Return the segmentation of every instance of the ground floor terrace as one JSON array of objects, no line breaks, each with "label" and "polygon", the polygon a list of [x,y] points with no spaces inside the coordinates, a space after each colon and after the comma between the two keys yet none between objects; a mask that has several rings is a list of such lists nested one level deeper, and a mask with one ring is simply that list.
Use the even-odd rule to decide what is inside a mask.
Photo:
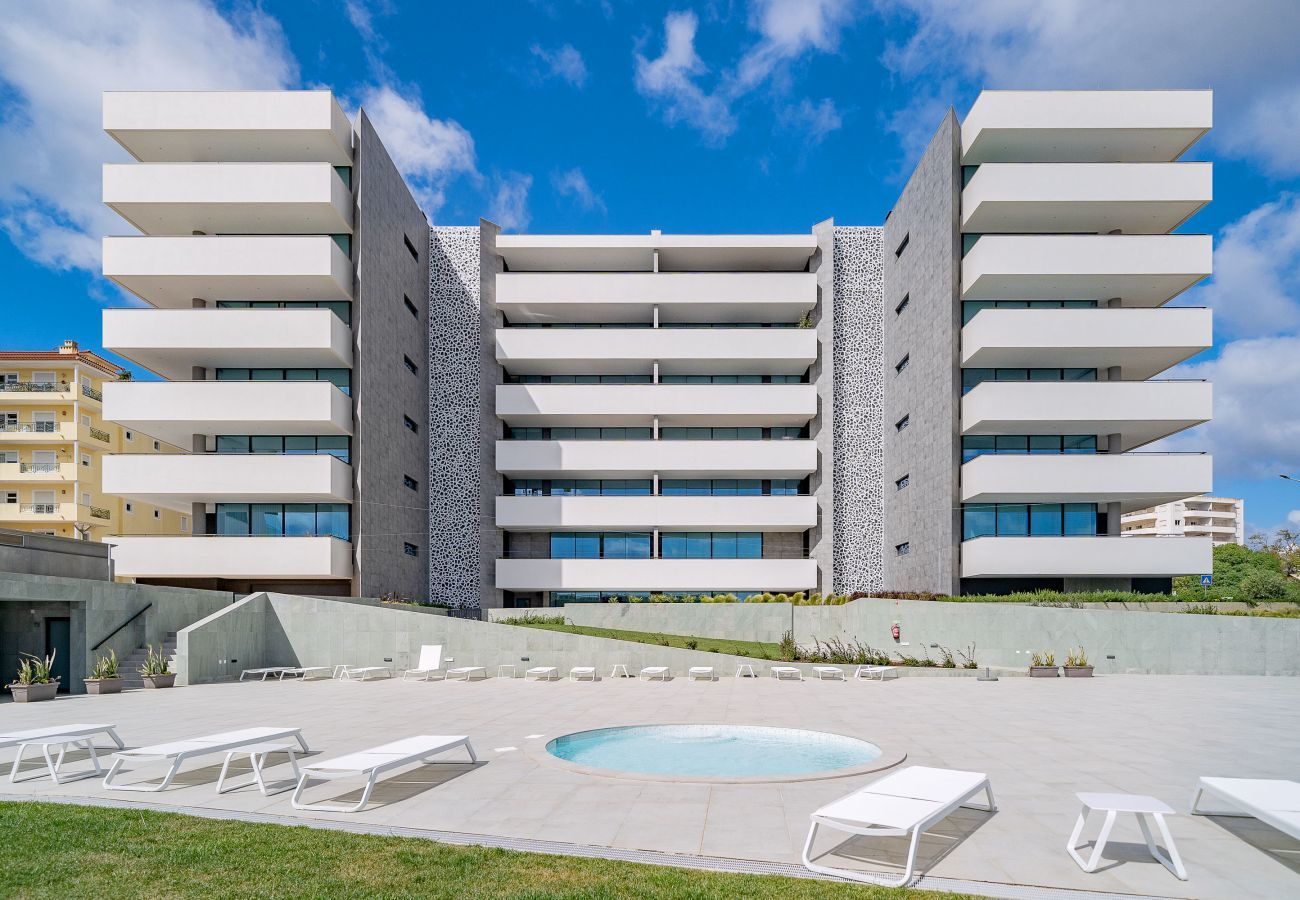
[{"label": "ground floor terrace", "polygon": [[[1003,897],[1078,896],[1072,892],[1187,898],[1275,898],[1300,894],[1300,843],[1252,819],[1185,815],[1194,780],[1204,775],[1297,779],[1296,750],[1300,745],[1300,680],[1289,678],[1190,676],[1103,676],[1088,680],[1005,678],[998,681],[905,675],[882,682],[779,682],[769,678],[654,682],[604,678],[595,683],[494,678],[473,682],[334,681],[224,683],[3,706],[5,726],[14,729],[79,722],[115,723],[128,748],[256,725],[300,726],[315,759],[326,759],[414,734],[469,734],[481,761],[475,766],[453,752],[447,762],[400,772],[380,782],[367,809],[355,814],[294,811],[287,792],[266,798],[252,787],[218,795],[214,788],[221,756],[194,763],[165,791],[153,794],[105,792],[97,778],[55,786],[46,778],[0,786],[0,799],[54,799],[134,805],[291,824],[314,823],[571,854],[610,855],[651,862],[797,873],[811,810],[878,777],[869,773],[834,779],[740,784],[678,782],[580,772],[547,756],[545,743],[556,735],[606,726],[657,723],[722,723],[788,726],[862,737],[913,764],[987,772],[999,805],[996,814],[961,809],[921,840],[921,886]],[[1119,820],[1098,872],[1085,875],[1064,851],[1077,811],[1076,791],[1152,794],[1180,811],[1169,823],[1190,878],[1180,882],[1149,856],[1133,820]],[[903,838],[857,839],[834,852],[834,864],[895,875],[907,847]],[[341,781],[316,788],[312,799],[356,800],[360,785]],[[267,778],[287,778],[288,766],[276,765]],[[814,852],[830,851],[835,842],[826,837]],[[163,771],[139,769],[141,779]]]}]

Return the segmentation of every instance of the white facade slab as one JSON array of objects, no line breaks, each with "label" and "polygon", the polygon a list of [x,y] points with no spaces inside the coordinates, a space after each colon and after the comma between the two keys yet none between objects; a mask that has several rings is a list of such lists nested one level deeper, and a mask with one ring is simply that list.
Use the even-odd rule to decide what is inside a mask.
[{"label": "white facade slab", "polygon": [[816,562],[808,559],[747,559],[725,560],[651,559],[622,560],[573,559],[497,559],[496,564],[496,585],[505,590],[593,591],[602,590],[646,591],[799,591],[814,588],[817,583]]},{"label": "white facade slab", "polygon": [[352,329],[328,309],[110,309],[103,312],[103,346],[170,380],[188,380],[194,367],[258,367],[272,360],[285,367],[350,368],[353,360]]},{"label": "white facade slab", "polygon": [[704,272],[709,271],[753,272],[768,271],[803,271],[817,248],[816,238],[810,231],[800,234],[726,234],[694,235],[653,233],[647,234],[612,235],[501,234],[496,237],[496,249],[512,271],[547,271],[570,272],[587,271],[650,272],[655,270],[655,253],[658,252],[658,271]]},{"label": "white facade slab", "polygon": [[353,572],[351,543],[331,537],[217,536],[113,536],[107,541],[114,545],[111,554],[117,576],[134,578],[329,579],[350,579]]},{"label": "white facade slab", "polygon": [[665,477],[684,478],[802,478],[817,470],[818,456],[815,440],[789,440],[684,441],[676,440],[561,440],[539,441],[504,440],[496,442],[496,465],[498,471],[516,478],[586,477],[591,478],[649,478],[656,472]]},{"label": "white facade slab", "polygon": [[216,499],[222,502],[350,502],[353,495],[352,467],[331,455],[218,454],[162,455],[105,455],[103,462],[103,490],[108,493],[164,505],[203,503]]},{"label": "white facade slab", "polygon": [[998,577],[1172,577],[1210,573],[1212,569],[1211,543],[1208,538],[1171,537],[1148,541],[1136,541],[1117,536],[1079,536],[1061,537],[1038,536],[1034,537],[982,537],[965,541],[961,544],[961,574],[963,578]]},{"label": "white facade slab", "polygon": [[713,531],[800,531],[816,526],[817,508],[815,498],[807,496],[502,496],[496,498],[496,526],[508,530],[537,530],[574,531],[650,529]]},{"label": "white facade slab", "polygon": [[505,384],[496,387],[496,415],[511,425],[650,425],[656,416],[662,426],[695,424],[717,426],[749,425],[798,426],[806,424],[817,412],[816,387],[810,383],[789,385],[681,384],[582,385],[572,384]]},{"label": "white facade slab", "polygon": [[1190,496],[1208,490],[1212,484],[1212,457],[1205,454],[1151,453],[1127,454],[985,454],[965,463],[961,471],[961,499],[963,503],[1032,503],[1059,502],[1120,503],[1124,511]]},{"label": "white facade slab", "polygon": [[103,274],[156,307],[191,308],[193,299],[215,300],[350,300],[353,296],[353,264],[344,252],[329,236],[170,236],[104,237],[103,242]]}]

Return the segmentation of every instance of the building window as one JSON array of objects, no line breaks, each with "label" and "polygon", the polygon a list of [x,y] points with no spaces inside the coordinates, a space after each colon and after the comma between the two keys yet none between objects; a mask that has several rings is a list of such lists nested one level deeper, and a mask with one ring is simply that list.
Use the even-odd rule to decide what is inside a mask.
[{"label": "building window", "polygon": [[895,258],[901,258],[910,241],[910,232],[905,234],[901,241],[897,246],[894,252]]},{"label": "building window", "polygon": [[419,312],[416,306],[408,297],[404,295],[403,300],[404,304],[407,309],[414,317],[419,318]]},{"label": "building window", "polygon": [[411,374],[418,374],[418,366],[407,356],[403,355],[403,364]]},{"label": "building window", "polygon": [[681,533],[663,532],[660,539],[661,557],[667,559],[760,559],[763,554],[763,534],[759,532],[687,532]]},{"label": "building window", "polygon": [[1096,435],[971,435],[962,437],[962,463],[968,462],[982,455],[991,454],[1094,454],[1098,452]]},{"label": "building window", "polygon": [[6,504],[17,504],[19,501],[18,491],[5,491],[3,497],[3,502]]},{"label": "building window", "polygon": [[507,479],[505,483],[505,495],[522,496],[649,496],[653,491],[652,479]]},{"label": "building window", "polygon": [[406,556],[417,557],[418,555],[418,547],[414,544],[407,542],[403,542],[403,550]]},{"label": "building window", "polygon": [[966,393],[984,381],[1047,382],[1074,381],[1097,381],[1097,372],[1096,368],[962,368],[962,393]]},{"label": "building window", "polygon": [[900,432],[909,426],[910,422],[910,415],[905,415],[895,423],[896,432]]},{"label": "building window", "polygon": [[902,299],[895,308],[895,314],[899,315],[907,308],[910,303],[910,294],[905,294]]},{"label": "building window", "polygon": [[133,432],[129,431],[124,431],[124,437],[126,441],[133,441]]},{"label": "building window", "polygon": [[153,509],[153,518],[158,521],[161,517],[159,509]]},{"label": "building window", "polygon": [[189,522],[188,517],[184,516],[180,516],[180,531],[183,533],[188,533],[189,529]]},{"label": "building window", "polygon": [[[216,380],[265,382],[270,381],[329,381],[345,394],[350,395],[351,383],[351,370],[343,368],[216,368]],[[155,450],[159,446],[155,441]]]},{"label": "building window", "polygon": [[276,301],[220,300],[215,303],[217,309],[309,309],[313,308],[326,309],[330,311],[345,324],[351,324],[351,303],[347,301]]},{"label": "building window", "polygon": [[907,487],[910,481],[910,475],[905,474],[905,475],[895,481],[896,490],[901,490]]},{"label": "building window", "polygon": [[407,475],[403,475],[403,483],[409,489],[418,491],[419,487],[418,482],[413,478]]},{"label": "building window", "polygon": [[896,556],[907,556],[910,552],[910,542],[903,542],[894,546]]},{"label": "building window", "polygon": [[1022,504],[1008,503],[981,503],[962,505],[963,540],[986,536],[1095,536],[1098,532],[1098,516],[1096,504],[1088,503]]},{"label": "building window", "polygon": [[901,374],[902,371],[906,369],[910,362],[910,355],[905,355],[894,367],[897,374]]},{"label": "building window", "polygon": [[414,245],[408,236],[404,234],[403,236],[403,240],[407,250],[411,254],[412,258],[418,262],[419,258],[419,254]]},{"label": "building window", "polygon": [[81,424],[88,427],[92,425],[92,418],[88,415],[81,415]]},{"label": "building window", "polygon": [[323,455],[330,455],[350,464],[350,438],[346,436],[324,435],[320,436],[304,435],[218,435],[215,439],[215,452],[219,454]]},{"label": "building window", "polygon": [[91,465],[91,457],[87,454],[81,454],[81,463],[83,467],[89,468]]},{"label": "building window", "polygon": [[660,494],[664,496],[776,496],[805,495],[809,493],[806,484],[799,479],[660,479]]},{"label": "building window", "polygon": [[91,506],[91,494],[88,492],[82,492],[82,505],[87,506]]},{"label": "building window", "polygon": [[329,536],[349,541],[350,527],[350,507],[346,504],[217,503],[215,521],[217,535],[258,536]]},{"label": "building window", "polygon": [[130,502],[126,502],[124,506],[125,513],[129,514],[133,513],[133,506]]},{"label": "building window", "polygon": [[156,440],[152,442],[154,451],[160,451],[161,449],[160,442]]},{"label": "building window", "polygon": [[653,556],[653,535],[647,532],[629,533],[621,532],[599,533],[558,532],[550,534],[550,559],[647,559]]},{"label": "building window", "polygon": [[403,418],[405,427],[410,431],[418,434],[418,426],[416,422],[408,416],[403,415]]},{"label": "building window", "polygon": [[962,306],[962,324],[967,324],[982,309],[1000,309],[1004,308],[1025,309],[1097,309],[1096,299],[1080,300],[1070,300],[981,300],[963,301]]}]

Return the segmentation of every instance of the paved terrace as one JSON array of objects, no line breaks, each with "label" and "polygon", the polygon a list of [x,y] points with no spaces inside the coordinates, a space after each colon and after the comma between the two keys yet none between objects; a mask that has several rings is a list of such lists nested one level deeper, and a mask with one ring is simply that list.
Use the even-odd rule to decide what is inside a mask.
[{"label": "paved terrace", "polygon": [[[0,788],[6,795],[109,798],[125,802],[456,832],[796,864],[811,810],[874,777],[761,784],[676,783],[579,774],[546,759],[543,736],[620,724],[677,723],[766,724],[832,731],[868,739],[914,763],[988,772],[1000,807],[995,815],[963,810],[922,842],[921,871],[934,876],[986,882],[989,894],[1009,893],[998,885],[1026,885],[1173,897],[1230,898],[1300,896],[1300,843],[1250,819],[1175,816],[1169,822],[1191,880],[1180,882],[1148,856],[1132,817],[1117,824],[1102,872],[1082,873],[1063,851],[1077,810],[1074,791],[1148,792],[1185,811],[1195,777],[1202,775],[1296,778],[1300,730],[1300,680],[1284,678],[1134,675],[1048,681],[1011,677],[992,684],[966,679],[904,677],[887,683],[782,682],[725,678],[716,683],[650,683],[606,678],[597,683],[534,683],[510,678],[475,682],[247,682],[71,698],[2,708],[6,728],[89,721],[116,723],[129,747],[252,725],[300,725],[313,750],[330,757],[415,733],[467,733],[485,762],[426,766],[382,781],[366,811],[352,815],[294,812],[286,794],[265,798],[251,788],[218,796],[213,789],[220,756],[208,767],[184,771],[170,789],[159,794],[105,793],[96,779],[55,786],[46,778]],[[876,859],[859,865],[881,871],[906,850],[902,838],[875,839],[844,848]],[[347,781],[315,788],[309,799],[360,795]]]}]

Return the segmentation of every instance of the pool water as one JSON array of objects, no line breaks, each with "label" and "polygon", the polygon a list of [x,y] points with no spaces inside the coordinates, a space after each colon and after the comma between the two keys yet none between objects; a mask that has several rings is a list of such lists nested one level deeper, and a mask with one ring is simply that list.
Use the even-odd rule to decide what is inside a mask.
[{"label": "pool water", "polygon": [[566,735],[548,742],[546,750],[558,758],[589,767],[643,774],[733,778],[804,775],[866,764],[880,758],[882,750],[872,743],[836,734],[766,726],[704,725],[652,725],[605,728]]}]

